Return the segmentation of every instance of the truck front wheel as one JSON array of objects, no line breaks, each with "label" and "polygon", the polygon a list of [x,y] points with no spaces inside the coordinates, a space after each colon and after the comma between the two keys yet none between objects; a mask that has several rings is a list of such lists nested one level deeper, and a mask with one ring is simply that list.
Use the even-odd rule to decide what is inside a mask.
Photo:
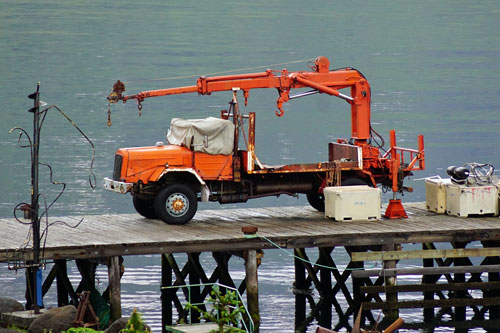
[{"label": "truck front wheel", "polygon": [[178,225],[185,224],[191,220],[195,214],[197,209],[197,199],[195,194],[192,189],[185,185],[181,184],[176,184],[165,187],[158,193],[154,201],[154,208],[156,213],[159,218],[168,224],[174,224]]}]

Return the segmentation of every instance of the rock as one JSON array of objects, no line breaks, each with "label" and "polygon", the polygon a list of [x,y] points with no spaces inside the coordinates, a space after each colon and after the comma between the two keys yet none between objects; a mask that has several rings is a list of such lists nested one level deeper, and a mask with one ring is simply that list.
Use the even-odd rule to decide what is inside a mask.
[{"label": "rock", "polygon": [[126,328],[126,325],[128,321],[128,318],[124,317],[122,317],[111,324],[104,332],[107,333],[117,333],[121,331],[122,329]]},{"label": "rock", "polygon": [[55,308],[51,309],[44,313],[38,316],[32,323],[27,330],[31,333],[43,333],[48,331],[52,331],[52,333],[60,332],[68,329],[72,327],[72,322],[76,319],[77,309],[72,305],[62,306],[64,307]]},{"label": "rock", "polygon": [[0,297],[0,316],[1,318],[1,314],[11,312],[18,311],[22,311],[24,310],[24,306],[20,303],[14,299],[6,297]]}]

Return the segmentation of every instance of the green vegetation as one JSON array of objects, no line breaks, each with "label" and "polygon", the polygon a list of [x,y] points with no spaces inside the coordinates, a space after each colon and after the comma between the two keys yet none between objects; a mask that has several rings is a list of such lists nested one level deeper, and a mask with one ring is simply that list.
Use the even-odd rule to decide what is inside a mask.
[{"label": "green vegetation", "polygon": [[103,331],[97,331],[93,329],[89,328],[82,327],[79,327],[75,328],[71,328],[64,332],[67,333],[88,333],[101,332],[105,332]]},{"label": "green vegetation", "polygon": [[207,302],[212,303],[213,307],[212,311],[205,311],[194,305],[187,303],[186,308],[198,311],[201,315],[201,317],[211,322],[217,323],[220,329],[210,331],[210,333],[232,333],[245,332],[245,331],[229,325],[237,325],[241,317],[241,315],[245,313],[244,307],[239,300],[236,292],[228,290],[226,294],[222,294],[219,288],[214,287],[211,292],[211,295]]},{"label": "green vegetation", "polygon": [[132,333],[136,333],[151,332],[146,326],[143,321],[140,313],[139,313],[135,308],[132,313],[130,318],[127,323],[126,328],[121,331],[121,332]]},{"label": "green vegetation", "polygon": [[19,332],[28,332],[28,330],[26,329],[20,328],[15,325],[9,324],[7,327],[8,329],[15,330]]}]

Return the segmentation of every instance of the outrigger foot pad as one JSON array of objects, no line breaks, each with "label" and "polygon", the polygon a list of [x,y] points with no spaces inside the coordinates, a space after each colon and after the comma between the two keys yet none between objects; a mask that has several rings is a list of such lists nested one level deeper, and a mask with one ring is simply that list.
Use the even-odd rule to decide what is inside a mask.
[{"label": "outrigger foot pad", "polygon": [[391,199],[384,215],[385,218],[393,219],[408,218],[400,199]]}]

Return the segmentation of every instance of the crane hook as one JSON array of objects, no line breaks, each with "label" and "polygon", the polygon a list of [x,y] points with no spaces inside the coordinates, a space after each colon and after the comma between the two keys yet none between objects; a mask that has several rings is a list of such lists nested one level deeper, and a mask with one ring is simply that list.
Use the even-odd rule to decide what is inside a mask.
[{"label": "crane hook", "polygon": [[111,118],[111,114],[110,103],[112,102],[108,103],[108,113],[107,117],[108,115],[107,125],[108,127],[112,125]]},{"label": "crane hook", "polygon": [[137,105],[139,113],[139,117],[141,117],[142,113],[142,106],[143,108],[142,103],[139,99],[137,102]]},{"label": "crane hook", "polygon": [[278,117],[282,117],[284,113],[284,110],[282,109],[283,103],[289,101],[289,89],[278,89],[279,94],[279,98],[277,99],[276,103],[278,110],[276,110],[276,114]]}]

